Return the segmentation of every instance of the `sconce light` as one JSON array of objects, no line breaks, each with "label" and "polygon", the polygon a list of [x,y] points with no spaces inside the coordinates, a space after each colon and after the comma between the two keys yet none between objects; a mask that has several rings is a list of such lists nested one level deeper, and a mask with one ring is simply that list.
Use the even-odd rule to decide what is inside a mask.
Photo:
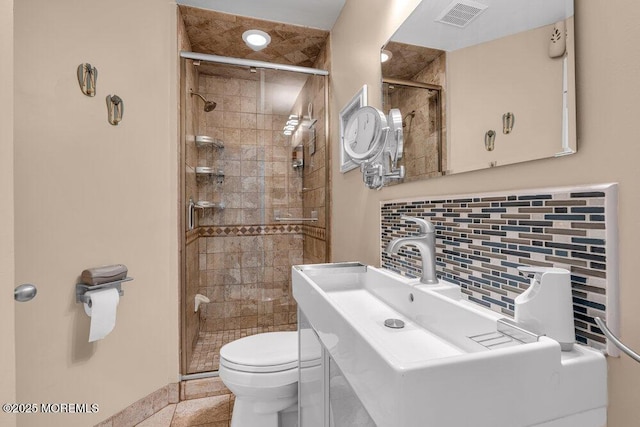
[{"label": "sconce light", "polygon": [[485,144],[486,151],[494,151],[496,133],[494,130],[490,130],[485,133],[484,145]]},{"label": "sconce light", "polygon": [[515,117],[513,113],[512,112],[508,112],[504,114],[503,114],[502,118],[503,124],[503,133],[505,134],[509,134],[512,132],[514,124],[515,124]]},{"label": "sconce light", "polygon": [[392,58],[393,56],[392,52],[388,50],[384,49],[381,52],[381,56],[380,60],[382,63],[386,62]]},{"label": "sconce light", "polygon": [[124,102],[119,96],[115,95],[108,95],[106,98],[107,107],[108,111],[108,122],[112,125],[117,126],[121,121],[123,116],[124,108]]},{"label": "sconce light", "polygon": [[95,96],[96,92],[96,81],[97,83],[98,70],[89,63],[82,63],[77,68],[77,76],[78,80],[82,93],[87,96],[91,97]]}]

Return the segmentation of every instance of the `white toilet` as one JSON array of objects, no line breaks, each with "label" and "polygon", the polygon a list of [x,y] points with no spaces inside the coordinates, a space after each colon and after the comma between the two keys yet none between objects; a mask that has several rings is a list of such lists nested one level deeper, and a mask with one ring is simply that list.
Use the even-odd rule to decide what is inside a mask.
[{"label": "white toilet", "polygon": [[224,345],[220,351],[219,376],[226,386],[236,397],[230,427],[297,427],[298,354],[298,343],[297,332],[270,332],[245,337]]}]

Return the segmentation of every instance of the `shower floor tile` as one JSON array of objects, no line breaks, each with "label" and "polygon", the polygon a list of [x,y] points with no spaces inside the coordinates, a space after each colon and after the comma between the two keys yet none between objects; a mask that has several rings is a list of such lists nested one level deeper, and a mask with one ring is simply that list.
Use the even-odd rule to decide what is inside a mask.
[{"label": "shower floor tile", "polygon": [[190,373],[213,371],[219,370],[219,352],[221,347],[226,344],[237,339],[258,333],[284,331],[295,331],[298,327],[294,324],[264,327],[259,327],[213,332],[201,331],[194,349],[188,371]]}]

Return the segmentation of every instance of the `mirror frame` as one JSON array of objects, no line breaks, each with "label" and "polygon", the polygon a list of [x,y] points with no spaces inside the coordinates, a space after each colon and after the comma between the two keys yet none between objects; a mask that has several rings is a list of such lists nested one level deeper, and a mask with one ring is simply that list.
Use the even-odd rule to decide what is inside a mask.
[{"label": "mirror frame", "polygon": [[339,112],[340,132],[339,140],[340,152],[340,169],[341,173],[345,173],[358,167],[358,165],[349,157],[344,148],[344,137],[347,123],[350,117],[360,108],[368,104],[367,96],[368,92],[368,88],[366,83]]}]

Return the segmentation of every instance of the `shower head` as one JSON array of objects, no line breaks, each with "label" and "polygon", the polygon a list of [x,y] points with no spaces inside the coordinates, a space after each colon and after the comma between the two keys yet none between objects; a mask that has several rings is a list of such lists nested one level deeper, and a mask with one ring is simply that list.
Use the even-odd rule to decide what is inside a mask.
[{"label": "shower head", "polygon": [[195,95],[201,98],[204,102],[204,110],[205,112],[209,112],[215,109],[217,104],[213,101],[209,101],[201,95],[192,91],[190,93],[191,96]]}]

